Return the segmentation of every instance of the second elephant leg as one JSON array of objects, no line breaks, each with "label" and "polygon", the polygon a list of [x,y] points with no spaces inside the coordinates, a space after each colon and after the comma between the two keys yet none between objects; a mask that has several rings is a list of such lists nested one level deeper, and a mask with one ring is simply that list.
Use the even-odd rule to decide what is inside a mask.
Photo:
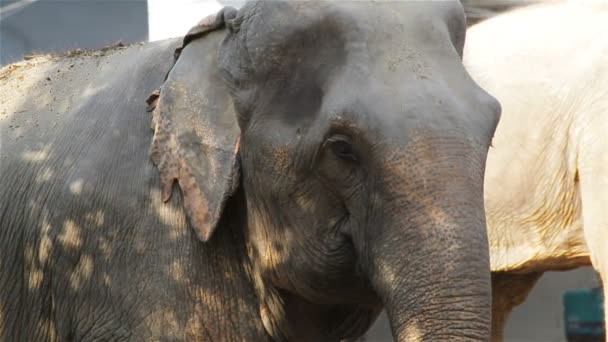
[{"label": "second elephant leg", "polygon": [[492,342],[502,342],[504,338],[504,329],[509,315],[516,306],[524,302],[532,288],[543,273],[539,272],[523,274],[514,274],[507,272],[492,272]]}]

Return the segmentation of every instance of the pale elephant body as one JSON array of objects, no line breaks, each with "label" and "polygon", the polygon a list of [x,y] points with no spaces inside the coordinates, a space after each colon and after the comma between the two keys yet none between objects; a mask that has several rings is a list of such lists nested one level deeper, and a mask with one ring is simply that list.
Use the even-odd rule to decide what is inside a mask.
[{"label": "pale elephant body", "polygon": [[461,63],[466,21],[459,2],[334,2],[254,1],[237,10],[228,7],[198,23],[185,37],[181,46],[174,40],[89,52],[74,56],[44,57],[4,68],[0,74],[0,189],[0,341],[184,340],[213,341],[333,341],[360,337],[385,306],[396,341],[484,341],[489,337],[491,287],[482,189],[486,154],[500,114],[500,104],[472,81]]},{"label": "pale elephant body", "polygon": [[489,152],[485,185],[485,200],[493,277],[493,312],[495,341],[501,339],[505,321],[512,308],[523,301],[538,278],[546,271],[571,269],[592,263],[606,282],[608,275],[608,35],[608,6],[605,1],[573,2],[526,7],[495,17],[470,28],[465,49],[465,64],[475,80],[497,97],[503,107],[503,113]]}]

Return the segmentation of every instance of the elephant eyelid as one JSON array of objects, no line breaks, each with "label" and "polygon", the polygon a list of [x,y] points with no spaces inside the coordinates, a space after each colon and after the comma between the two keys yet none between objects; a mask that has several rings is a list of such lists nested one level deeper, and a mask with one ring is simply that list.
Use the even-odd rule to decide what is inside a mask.
[{"label": "elephant eyelid", "polygon": [[359,159],[356,153],[353,148],[351,140],[348,136],[342,135],[334,135],[327,139],[324,145],[328,146],[330,148],[334,155],[341,159],[353,162],[357,162]]}]

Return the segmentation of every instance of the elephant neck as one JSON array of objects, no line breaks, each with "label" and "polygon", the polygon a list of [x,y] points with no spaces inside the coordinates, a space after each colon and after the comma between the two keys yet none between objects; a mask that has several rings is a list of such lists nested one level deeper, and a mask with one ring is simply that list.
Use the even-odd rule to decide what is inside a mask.
[{"label": "elephant neck", "polygon": [[[267,223],[265,217],[255,208],[248,208],[247,215],[243,215],[248,221],[244,223],[249,274],[258,300],[258,309],[265,329],[274,341],[338,341],[348,338],[361,336],[371,325],[381,310],[381,303],[375,297],[371,300],[366,297],[348,300],[331,298],[320,289],[307,292],[308,296],[298,293],[298,286],[293,285],[294,280],[285,273],[285,267],[274,268],[275,262],[287,254],[277,253],[279,249],[273,246],[270,251],[265,248],[272,244],[265,240],[263,225]],[[341,292],[335,292],[336,296],[340,297]],[[314,291],[320,291],[316,297]]]},{"label": "elephant neck", "polygon": [[243,229],[243,215],[239,204],[243,201],[239,193],[230,199],[225,209],[226,213],[214,235],[208,242],[196,244],[196,255],[192,273],[196,275],[196,288],[192,300],[194,307],[193,314],[189,324],[190,340],[217,341],[272,341],[263,324],[259,309],[258,299],[253,282],[251,263],[246,250],[246,245]]},{"label": "elephant neck", "polygon": [[323,334],[322,323],[322,319],[324,312],[317,307],[292,295],[283,292],[271,286],[266,283],[258,287],[258,294],[260,298],[259,310],[266,330],[272,336],[274,341],[312,341],[329,340]]},{"label": "elephant neck", "polygon": [[254,280],[259,301],[259,309],[265,329],[274,341],[340,341],[348,338],[361,336],[373,323],[382,307],[372,309],[349,305],[325,305],[311,302],[302,297],[275,287],[259,274],[254,273]]}]

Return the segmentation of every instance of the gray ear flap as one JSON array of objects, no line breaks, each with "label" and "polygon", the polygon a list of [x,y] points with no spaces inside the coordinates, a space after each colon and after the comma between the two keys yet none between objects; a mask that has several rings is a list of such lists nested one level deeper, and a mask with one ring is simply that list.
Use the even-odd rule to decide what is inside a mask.
[{"label": "gray ear flap", "polygon": [[151,159],[158,169],[162,186],[162,199],[167,202],[171,197],[173,182],[177,180],[183,196],[183,201],[190,223],[199,238],[203,241],[208,241],[221,218],[226,201],[238,188],[240,173],[238,156],[240,131],[229,93],[218,74],[217,51],[226,32],[222,30],[227,13],[234,16],[236,11],[230,8],[204,19],[186,35],[182,46],[176,50],[176,61],[160,90],[152,94],[148,100],[149,110],[153,110],[153,123],[154,135],[151,148]]}]

